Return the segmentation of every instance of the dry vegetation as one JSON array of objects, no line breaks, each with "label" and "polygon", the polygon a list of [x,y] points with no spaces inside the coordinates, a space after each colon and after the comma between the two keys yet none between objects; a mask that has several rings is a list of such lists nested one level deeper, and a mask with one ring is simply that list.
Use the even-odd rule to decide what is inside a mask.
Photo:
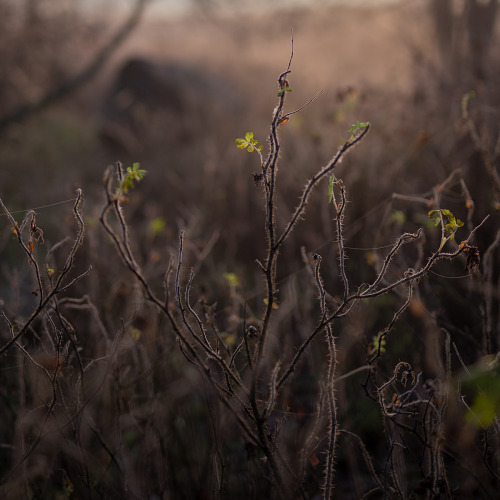
[{"label": "dry vegetation", "polygon": [[[198,13],[172,22],[145,18],[92,81],[50,106],[2,129],[0,140],[0,398],[0,493],[7,498],[433,498],[496,498],[500,481],[499,254],[499,144],[498,41],[488,40],[485,74],[467,48],[464,23],[457,22],[452,46],[437,45],[427,2],[414,1],[381,8],[324,7],[253,13]],[[1,0],[0,101],[3,116],[74,76],[109,39],[109,20],[89,20],[63,9],[22,23]],[[145,60],[169,62],[169,68],[146,64],[133,86],[117,87],[117,74],[132,57],[136,69]],[[436,212],[438,227],[427,217],[430,210],[448,210],[465,223],[443,247],[440,222],[454,224],[448,212]],[[250,130],[263,146],[263,157],[237,149],[234,141]],[[132,176],[125,169],[138,161],[148,174],[124,190]],[[176,87],[166,93],[155,86],[166,74]],[[320,90],[324,91],[299,113],[286,116],[309,101]],[[330,174],[335,201],[328,200]],[[294,40],[290,73],[291,26]]]}]

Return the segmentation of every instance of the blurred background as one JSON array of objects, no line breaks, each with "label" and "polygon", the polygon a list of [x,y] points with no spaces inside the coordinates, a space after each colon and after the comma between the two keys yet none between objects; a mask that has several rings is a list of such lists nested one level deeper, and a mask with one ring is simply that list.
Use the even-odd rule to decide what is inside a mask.
[{"label": "blurred background", "polygon": [[[137,216],[160,217],[166,221],[163,231],[174,236],[181,226],[205,227],[205,233],[220,233],[219,224],[230,206],[234,219],[221,225],[239,238],[224,245],[222,235],[218,240],[228,262],[255,246],[260,201],[250,179],[259,162],[234,148],[234,139],[251,130],[264,145],[276,96],[276,79],[290,59],[292,29],[294,42],[289,111],[300,107],[319,91],[323,91],[316,101],[294,116],[282,134],[284,171],[282,189],[285,214],[290,211],[305,180],[335,152],[353,121],[369,121],[374,125],[365,145],[349,158],[341,173],[350,184],[353,221],[396,192],[407,194],[427,191],[460,167],[467,185],[481,193],[478,200],[484,214],[497,202],[499,187],[492,169],[484,165],[462,119],[461,100],[466,92],[476,91],[473,110],[493,156],[497,134],[496,96],[498,41],[495,35],[497,2],[436,0],[343,2],[337,1],[253,3],[251,8],[236,0],[196,0],[181,2],[162,0],[113,1],[29,0],[20,2],[0,1],[1,16],[0,83],[0,187],[12,210],[43,206],[72,199],[75,187],[81,187],[89,201],[87,209],[90,213],[101,195],[99,185],[103,168],[119,159],[127,166],[138,160],[149,173],[139,193],[131,199],[131,210],[138,209]],[[324,242],[324,220],[316,228],[313,220],[310,237]],[[60,206],[39,212],[53,226]],[[494,200],[486,199],[479,184],[492,186]],[[262,249],[256,248],[249,261]]]},{"label": "blurred background", "polygon": [[[286,112],[299,109],[321,90],[322,94],[282,126],[277,226],[284,228],[308,179],[335,154],[356,121],[372,123],[368,136],[342,163],[335,174],[345,182],[349,202],[344,227],[352,289],[375,277],[388,248],[400,234],[425,227],[423,247],[410,249],[395,262],[395,276],[437,248],[441,235],[426,218],[430,208],[447,208],[465,223],[458,241],[490,214],[472,241],[484,258],[474,279],[465,270],[465,259],[443,265],[422,284],[377,369],[387,378],[398,360],[408,360],[425,380],[445,380],[444,332],[448,332],[457,349],[451,359],[454,373],[500,350],[499,267],[500,50],[498,32],[498,2],[491,0],[311,1],[171,0],[0,0],[0,197],[19,222],[28,209],[34,209],[46,243],[37,249],[42,260],[50,247],[76,231],[72,210],[77,187],[83,189],[86,236],[75,265],[78,271],[93,265],[92,273],[72,289],[71,296],[89,299],[93,308],[66,311],[79,334],[85,361],[103,359],[111,342],[122,343],[123,365],[110,358],[109,369],[88,376],[109,380],[111,394],[116,389],[113,369],[125,371],[117,400],[157,401],[158,428],[181,472],[172,473],[157,460],[158,474],[148,480],[158,499],[162,488],[154,483],[160,475],[181,498],[205,498],[201,485],[210,452],[205,398],[209,390],[179,354],[167,326],[141,298],[97,222],[104,203],[102,176],[107,166],[121,160],[126,167],[137,161],[148,173],[138,187],[129,193],[125,209],[138,257],[146,275],[160,291],[170,255],[176,255],[179,230],[185,230],[185,268],[197,271],[192,295],[213,305],[222,338],[233,339],[241,334],[243,303],[248,324],[259,324],[265,287],[256,260],[264,256],[262,193],[251,175],[260,170],[259,156],[236,149],[234,141],[250,130],[264,147],[277,97],[277,76],[286,69],[293,49]],[[330,267],[323,280],[331,295],[342,293],[332,207],[328,205],[327,184],[312,196],[307,214],[281,256],[279,271],[281,304],[276,326],[289,355],[315,323],[315,295],[302,255],[321,254]],[[339,374],[364,365],[374,336],[389,322],[403,299],[395,293],[365,304],[339,326]],[[99,393],[88,406],[104,436],[120,418],[128,433],[115,440],[122,469],[102,479],[102,498],[117,496],[129,466],[140,477],[143,422],[132,418],[133,410]],[[33,274],[13,237],[8,219],[0,214],[0,305],[13,323],[29,316],[35,304]],[[12,470],[14,439],[21,441],[22,408],[37,408],[43,391],[34,382],[21,406],[18,359],[4,356],[0,461],[2,472]],[[384,462],[384,440],[378,407],[361,391],[365,373],[338,384],[340,423],[365,438],[370,452]],[[304,366],[300,386],[289,400],[292,436],[315,411],[310,399],[319,389],[314,360],[322,344]],[[475,481],[461,488],[465,498],[497,491],[480,458],[486,454],[453,426],[449,435],[458,455],[474,457]],[[54,490],[43,479],[40,464],[71,473],[71,466],[48,458],[55,443],[48,440],[28,468],[26,483],[43,496]],[[245,470],[250,454],[221,417],[221,430],[233,439],[225,450],[238,474]],[[354,475],[360,462],[350,450],[340,452],[339,469]],[[359,499],[369,488],[349,479],[344,491]],[[311,495],[320,491],[320,467],[311,473]],[[251,491],[259,498],[259,471],[257,459]],[[97,478],[102,449],[93,441]],[[452,479],[459,484],[462,469],[452,462]],[[25,341],[36,353],[42,343],[34,336]],[[243,487],[236,481],[227,488],[235,494]],[[137,479],[138,498],[148,489]],[[2,324],[2,344],[10,333]],[[61,267],[65,259],[55,253]]]}]

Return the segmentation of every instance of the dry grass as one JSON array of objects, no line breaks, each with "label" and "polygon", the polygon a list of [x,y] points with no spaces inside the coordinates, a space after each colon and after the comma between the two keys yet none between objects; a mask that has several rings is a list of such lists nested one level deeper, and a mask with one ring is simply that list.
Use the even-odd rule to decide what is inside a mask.
[{"label": "dry grass", "polygon": [[[425,239],[398,252],[385,279],[395,281],[410,267],[420,268],[439,243],[439,231],[428,226],[429,208],[449,208],[466,223],[456,241],[463,239],[490,213],[490,217],[473,236],[483,260],[480,275],[470,278],[463,253],[453,262],[442,262],[420,281],[407,310],[392,324],[395,312],[406,302],[406,288],[365,301],[335,323],[338,422],[335,488],[339,499],[385,494],[387,498],[492,497],[498,484],[498,424],[478,429],[463,419],[473,401],[474,384],[464,382],[464,400],[455,397],[467,370],[479,374],[498,350],[498,218],[487,170],[459,114],[464,82],[443,93],[423,0],[375,9],[336,7],[213,16],[196,15],[173,21],[146,20],[132,35],[100,77],[78,95],[6,134],[0,142],[0,197],[12,211],[38,207],[35,229],[27,223],[23,235],[32,240],[38,226],[44,229],[45,245],[34,245],[33,256],[44,265],[46,249],[78,228],[68,204],[52,205],[73,198],[76,185],[84,190],[85,241],[77,253],[71,277],[93,268],[44,311],[22,338],[24,351],[14,346],[3,356],[0,422],[0,487],[13,496],[57,497],[103,498],[278,498],[267,459],[276,455],[245,438],[228,408],[219,403],[213,382],[217,368],[212,355],[202,373],[179,352],[179,332],[186,332],[173,292],[159,313],[127,272],[98,221],[105,199],[101,184],[104,167],[115,160],[138,161],[149,172],[123,208],[130,227],[130,244],[151,293],[161,297],[169,257],[178,258],[178,230],[185,232],[179,285],[185,286],[188,270],[194,267],[192,302],[210,333],[231,353],[248,327],[261,328],[267,290],[256,259],[263,259],[267,248],[261,187],[256,187],[251,173],[260,169],[257,155],[237,150],[233,140],[251,129],[264,146],[277,97],[276,80],[290,58],[290,28],[294,34],[294,54],[286,112],[300,107],[322,88],[324,93],[280,128],[279,189],[274,199],[278,233],[287,225],[305,183],[349,139],[348,129],[356,120],[372,122],[370,133],[336,169],[347,190],[344,224],[345,271],[339,269],[337,213],[327,202],[327,182],[312,195],[305,216],[280,252],[277,269],[278,309],[272,311],[266,356],[290,360],[319,321],[318,294],[326,293],[326,305],[333,310],[342,300],[346,271],[353,289],[375,279],[391,246],[401,234],[424,227]],[[238,106],[223,111],[222,117],[203,116],[192,122],[192,135],[182,143],[153,112],[141,122],[146,147],[138,154],[124,148],[119,159],[99,139],[100,107],[122,61],[138,56],[190,65],[229,84],[239,98]],[[295,486],[313,498],[321,493],[328,425],[324,418],[330,343],[318,339],[307,349],[268,422],[272,430],[282,426],[279,450],[299,478]],[[6,315],[0,328],[3,346],[30,313],[50,281],[45,275],[41,286],[33,278],[34,269],[12,239],[12,222],[2,217],[0,229],[0,305]],[[473,124],[497,113],[483,93],[471,105]],[[46,261],[61,270],[71,245],[64,243]],[[386,351],[374,356],[373,339],[388,327]],[[244,356],[233,364],[248,383]],[[322,279],[314,279],[310,270],[319,269],[317,254],[322,256]],[[495,73],[485,84],[494,96]],[[240,284],[231,287],[227,273],[234,273]]]}]

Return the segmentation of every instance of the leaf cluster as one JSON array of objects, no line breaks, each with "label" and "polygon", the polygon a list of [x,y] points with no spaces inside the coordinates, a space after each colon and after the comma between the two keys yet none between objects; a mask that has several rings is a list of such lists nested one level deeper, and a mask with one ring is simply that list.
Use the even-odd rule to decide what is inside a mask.
[{"label": "leaf cluster", "polygon": [[[456,218],[450,210],[446,209],[436,209],[428,212],[428,216],[432,222],[435,227],[441,225],[442,233],[441,246],[440,244],[439,251],[440,251],[448,241],[454,241],[456,232],[459,228],[464,226],[464,224],[461,220]],[[447,222],[445,224],[445,217]]]},{"label": "leaf cluster", "polygon": [[263,146],[257,146],[258,142],[254,137],[253,132],[247,132],[244,139],[242,138],[237,138],[235,141],[238,149],[247,149],[248,152],[253,152],[254,150],[261,151],[263,148]]},{"label": "leaf cluster", "polygon": [[140,182],[143,178],[146,173],[146,170],[140,169],[140,162],[134,162],[132,167],[127,167],[125,175],[119,186],[120,191],[125,194],[127,194],[129,190],[134,188],[134,182]]}]

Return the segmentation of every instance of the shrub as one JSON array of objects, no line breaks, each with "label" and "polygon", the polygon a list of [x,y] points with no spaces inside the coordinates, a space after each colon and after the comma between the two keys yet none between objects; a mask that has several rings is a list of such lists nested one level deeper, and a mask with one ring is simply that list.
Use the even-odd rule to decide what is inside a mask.
[{"label": "shrub", "polygon": [[[42,256],[44,235],[32,210],[18,223],[2,202],[11,230],[29,264],[20,293],[28,303],[28,289],[34,285],[35,306],[26,319],[5,300],[3,318],[8,331],[1,349],[4,378],[2,389],[2,493],[11,497],[144,498],[291,498],[374,497],[395,498],[470,495],[493,499],[498,485],[497,360],[485,360],[469,371],[453,338],[426,309],[421,293],[435,294],[440,284],[430,284],[437,265],[455,271],[454,263],[465,257],[466,278],[478,287],[479,251],[471,242],[487,218],[472,228],[460,243],[454,240],[464,224],[441,201],[443,192],[462,178],[455,172],[427,195],[412,197],[424,206],[421,219],[430,223],[412,232],[400,231],[388,245],[365,252],[366,262],[348,262],[345,220],[349,208],[348,189],[337,172],[340,162],[370,131],[370,123],[357,121],[331,160],[306,182],[294,211],[284,215],[279,211],[280,180],[287,168],[280,165],[280,132],[293,117],[284,108],[290,91],[290,65],[278,78],[277,105],[273,112],[266,156],[251,131],[235,141],[240,148],[256,154],[258,167],[252,179],[263,192],[265,256],[256,263],[265,285],[263,295],[245,296],[245,281],[229,268],[224,275],[225,296],[215,298],[192,270],[203,252],[186,254],[186,233],[180,232],[176,252],[163,272],[137,256],[140,246],[126,220],[126,203],[145,172],[136,164],[124,170],[120,162],[107,169],[104,179],[105,204],[99,218],[105,236],[92,233],[87,255],[96,260],[100,298],[84,291],[92,276],[91,268],[80,270],[75,259],[83,239],[82,194],[79,190],[73,210],[76,226],[76,239],[55,244]],[[323,203],[329,207],[336,237],[334,261],[308,249],[283,259],[294,236],[301,229],[311,195],[323,184]],[[289,264],[298,259],[306,273],[297,275]],[[393,227],[402,228],[405,215],[394,213]],[[110,248],[115,248],[124,266],[116,268]],[[465,374],[451,367],[453,350]],[[366,237],[375,239],[379,228],[365,227]],[[472,201],[462,179],[464,207]],[[476,449],[478,432],[483,439],[483,449]],[[432,236],[434,225],[440,227],[438,238]],[[70,245],[66,256],[60,256],[63,246]],[[434,247],[429,251],[424,233]]]}]

